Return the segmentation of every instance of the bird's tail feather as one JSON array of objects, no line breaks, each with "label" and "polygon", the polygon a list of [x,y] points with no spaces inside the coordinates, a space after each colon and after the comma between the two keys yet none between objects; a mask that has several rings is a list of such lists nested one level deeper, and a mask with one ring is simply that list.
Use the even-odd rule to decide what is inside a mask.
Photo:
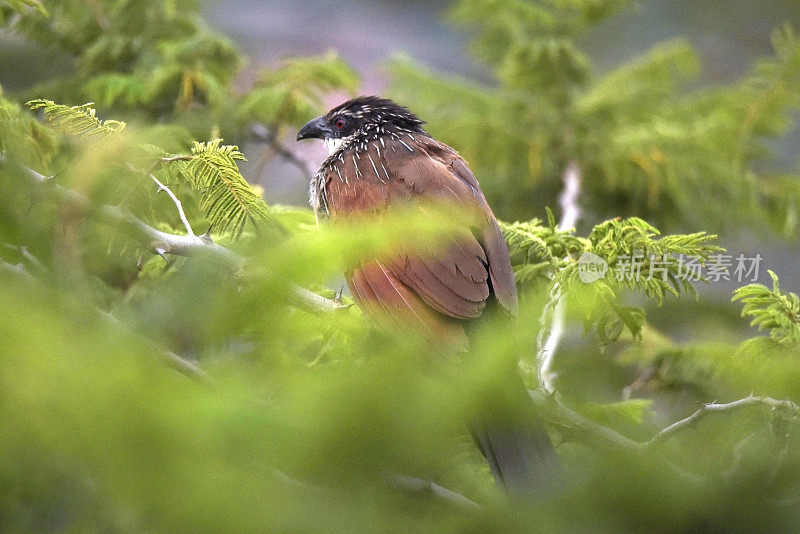
[{"label": "bird's tail feather", "polygon": [[519,377],[515,376],[518,386],[513,395],[503,395],[499,398],[495,397],[491,407],[471,423],[471,432],[476,443],[485,457],[496,481],[506,489],[513,498],[528,500],[546,494],[560,484],[563,476],[562,468],[552,443],[536,413],[533,401],[523,386]]},{"label": "bird's tail feather", "polygon": [[528,499],[546,493],[557,484],[561,476],[561,467],[550,439],[538,422],[534,422],[526,428],[517,427],[513,428],[502,423],[496,424],[490,420],[473,426],[472,432],[475,440],[488,463],[495,480],[507,490],[512,497]]}]

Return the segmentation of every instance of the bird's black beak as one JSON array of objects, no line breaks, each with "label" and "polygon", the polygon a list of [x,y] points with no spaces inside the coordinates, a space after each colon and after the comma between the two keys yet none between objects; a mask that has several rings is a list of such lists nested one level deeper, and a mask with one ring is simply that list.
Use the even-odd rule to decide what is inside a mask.
[{"label": "bird's black beak", "polygon": [[326,135],[331,133],[331,132],[324,118],[325,117],[318,117],[306,123],[300,130],[297,135],[297,141],[310,138],[324,139]]}]

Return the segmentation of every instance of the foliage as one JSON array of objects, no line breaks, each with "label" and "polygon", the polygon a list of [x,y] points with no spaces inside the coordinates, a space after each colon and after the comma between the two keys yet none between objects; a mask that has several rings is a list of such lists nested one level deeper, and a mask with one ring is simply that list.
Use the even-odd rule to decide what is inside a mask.
[{"label": "foliage", "polygon": [[19,104],[7,99],[0,93],[0,152],[18,161],[38,167],[46,166],[55,150],[56,146],[56,139],[54,134],[28,114],[24,112]]},{"label": "foliage", "polygon": [[789,238],[797,235],[796,171],[789,180],[772,170],[770,143],[785,136],[794,123],[800,94],[800,41],[789,26],[774,32],[774,57],[761,59],[748,76],[727,86],[697,88],[698,58],[688,43],[677,41],[659,44],[642,57],[598,76],[579,44],[581,36],[630,2],[618,1],[581,2],[501,0],[466,0],[456,3],[451,18],[474,31],[472,52],[490,68],[499,86],[483,86],[467,80],[439,75],[404,57],[389,64],[394,79],[393,93],[402,100],[414,102],[414,110],[429,119],[432,133],[459,149],[474,166],[490,201],[503,216],[518,218],[530,210],[530,198],[539,210],[554,203],[567,164],[577,163],[583,178],[581,203],[594,217],[639,216],[671,231],[703,228],[731,234],[751,227],[765,233],[774,229]]},{"label": "foliage", "polygon": [[48,12],[40,0],[4,0],[4,3],[14,10],[21,13],[26,13],[30,10],[33,9],[41,15],[47,16]]},{"label": "foliage", "polygon": [[52,77],[25,91],[25,98],[47,97],[60,102],[93,101],[103,111],[108,110],[130,122],[146,120],[172,121],[185,127],[194,137],[223,136],[234,139],[244,139],[252,122],[262,121],[277,129],[322,112],[321,93],[333,90],[355,91],[359,78],[347,64],[332,53],[322,57],[289,60],[274,70],[263,70],[254,88],[243,95],[233,85],[245,61],[231,41],[210,29],[198,14],[198,4],[192,0],[72,0],[44,0],[35,3],[48,11],[50,16],[24,9],[14,28],[51,49],[55,46],[74,59],[74,67],[62,76]]},{"label": "foliage", "polygon": [[268,210],[262,198],[254,192],[238,170],[237,161],[245,161],[244,155],[234,146],[221,145],[221,138],[205,143],[195,143],[191,150],[192,156],[185,160],[176,160],[175,164],[196,190],[202,191],[202,200],[200,206],[211,225],[221,232],[231,230],[238,235],[242,232],[245,224],[248,220],[257,225],[269,218]]},{"label": "foliage", "polygon": [[240,116],[248,122],[259,121],[267,125],[288,124],[299,126],[318,115],[323,104],[321,96],[334,90],[344,90],[353,95],[358,86],[358,76],[344,61],[335,54],[331,52],[323,56],[300,58],[288,61],[277,69],[262,71],[254,87],[243,99],[240,108]]},{"label": "foliage", "polygon": [[800,341],[800,300],[796,294],[792,293],[786,294],[781,291],[778,278],[773,271],[768,271],[773,281],[773,286],[771,290],[762,284],[753,284],[737,289],[733,295],[733,300],[741,300],[743,304],[742,316],[752,316],[751,326],[757,326],[759,330],[768,330],[770,338],[784,345],[797,346]]},{"label": "foliage", "polygon": [[[605,344],[616,341],[625,327],[637,337],[644,323],[644,310],[639,307],[619,305],[623,293],[631,291],[640,292],[660,305],[667,293],[677,297],[684,293],[697,295],[684,266],[684,258],[690,258],[699,266],[705,266],[711,254],[723,249],[710,243],[717,237],[701,232],[692,234],[660,236],[656,228],[639,218],[615,219],[596,225],[591,231],[588,238],[577,238],[568,231],[561,231],[556,228],[552,215],[548,210],[549,222],[545,227],[537,218],[525,223],[501,224],[501,228],[509,246],[516,278],[519,284],[554,284],[560,286],[562,292],[580,294],[579,303],[583,309],[585,325],[596,325],[598,334]],[[588,258],[598,258],[608,267],[603,276],[587,284],[580,280],[581,265]]]},{"label": "foliage", "polygon": [[[158,161],[177,167],[179,174],[191,184],[201,194],[200,207],[209,224],[222,233],[230,231],[237,236],[241,234],[248,220],[257,227],[269,219],[268,209],[262,198],[258,195],[239,172],[237,162],[246,160],[236,146],[222,145],[222,138],[205,143],[195,142],[190,155],[179,155],[169,154],[153,145],[142,145],[131,147],[139,151],[154,152],[156,160],[150,162],[151,167]],[[101,120],[96,117],[96,110],[89,104],[69,107],[46,100],[33,100],[26,105],[32,110],[43,110],[44,118],[61,131],[88,140],[100,140],[124,130],[126,123],[113,120]],[[133,167],[128,161],[127,168]]]},{"label": "foliage", "polygon": [[[791,175],[774,176],[764,146],[786,129],[796,98],[797,40],[788,29],[776,33],[776,57],[762,61],[747,81],[713,89],[686,89],[698,65],[692,51],[681,42],[660,46],[639,61],[597,77],[579,38],[628,2],[604,0],[464,0],[454,8],[452,17],[476,30],[473,51],[495,68],[497,87],[426,73],[407,61],[394,62],[398,94],[414,89],[413,107],[431,122],[431,131],[465,152],[491,199],[512,222],[500,221],[521,295],[519,315],[513,322],[497,309],[469,328],[471,351],[448,358],[412,337],[377,331],[339,290],[342,270],[361,258],[410,243],[433,247],[459,218],[450,212],[319,227],[308,207],[267,206],[238,169],[245,156],[235,145],[255,122],[268,126],[268,144],[322,109],[325,94],[357,89],[357,75],[336,55],[291,60],[261,73],[252,90],[233,91],[233,80],[244,60],[227,39],[207,29],[191,0],[46,1],[5,3],[0,9],[22,34],[73,54],[76,68],[19,95],[0,94],[0,308],[0,416],[0,531],[161,531],[444,532],[794,530],[800,525],[800,430],[793,402],[800,402],[800,305],[795,294],[753,283],[734,292],[748,318],[769,337],[709,332],[721,311],[684,276],[688,258],[707,266],[718,251],[716,236],[693,228],[722,229],[719,211],[746,215],[737,225],[763,219],[792,231],[797,185]],[[565,485],[527,505],[511,500],[496,486],[464,423],[483,414],[482,394],[511,361],[537,370],[556,297],[566,302],[566,327],[584,324],[583,336],[567,330],[555,364],[555,395],[532,394],[565,469]],[[562,231],[549,209],[544,220],[531,219],[561,186],[561,172],[574,159],[582,169],[585,229]],[[730,401],[753,394],[784,400],[713,413],[659,439],[660,431],[711,401]],[[297,286],[343,300],[316,313]],[[607,267],[587,279],[586,261]],[[665,335],[671,320],[690,334]]]},{"label": "foliage", "polygon": [[120,121],[110,120],[102,121],[96,117],[96,112],[91,103],[78,106],[71,106],[60,105],[48,100],[40,99],[31,101],[26,104],[31,110],[42,109],[45,117],[51,124],[63,132],[90,139],[101,139],[118,132],[125,128],[126,124]]}]

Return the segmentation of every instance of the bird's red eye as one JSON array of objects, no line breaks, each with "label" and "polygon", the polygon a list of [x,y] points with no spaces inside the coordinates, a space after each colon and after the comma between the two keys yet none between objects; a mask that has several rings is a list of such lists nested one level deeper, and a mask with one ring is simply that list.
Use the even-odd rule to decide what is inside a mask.
[{"label": "bird's red eye", "polygon": [[345,124],[345,120],[341,118],[340,118],[336,120],[335,125],[335,126],[337,130],[341,130],[344,128]]}]

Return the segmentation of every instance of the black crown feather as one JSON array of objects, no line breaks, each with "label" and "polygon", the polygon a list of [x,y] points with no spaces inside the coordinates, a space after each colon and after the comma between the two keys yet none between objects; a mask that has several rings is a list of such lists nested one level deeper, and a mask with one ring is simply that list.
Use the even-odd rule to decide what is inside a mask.
[{"label": "black crown feather", "polygon": [[361,96],[346,102],[332,109],[325,117],[329,119],[335,116],[343,115],[363,120],[364,125],[380,125],[390,131],[394,129],[419,133],[425,133],[421,126],[426,123],[405,107],[391,100],[375,96]]}]

